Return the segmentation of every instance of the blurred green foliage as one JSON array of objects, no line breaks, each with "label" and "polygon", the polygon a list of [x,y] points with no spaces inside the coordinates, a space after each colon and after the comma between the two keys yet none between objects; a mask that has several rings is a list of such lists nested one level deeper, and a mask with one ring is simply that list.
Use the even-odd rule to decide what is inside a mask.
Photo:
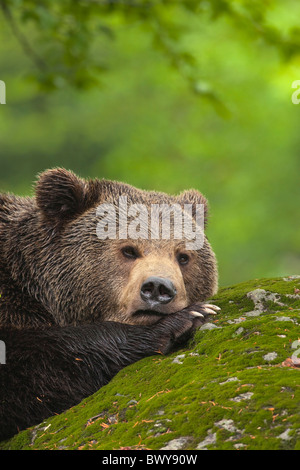
[{"label": "blurred green foliage", "polygon": [[6,82],[6,105],[0,105],[0,190],[29,195],[36,174],[49,167],[62,166],[71,169],[84,177],[102,177],[124,181],[139,187],[175,193],[191,187],[197,188],[208,197],[211,209],[208,236],[217,254],[222,285],[258,277],[268,277],[299,273],[300,257],[299,207],[300,195],[300,133],[300,106],[292,103],[292,82],[300,78],[300,34],[297,28],[300,6],[296,0],[278,1],[219,0],[201,1],[123,1],[95,0],[87,2],[2,0],[0,22],[0,79]]}]

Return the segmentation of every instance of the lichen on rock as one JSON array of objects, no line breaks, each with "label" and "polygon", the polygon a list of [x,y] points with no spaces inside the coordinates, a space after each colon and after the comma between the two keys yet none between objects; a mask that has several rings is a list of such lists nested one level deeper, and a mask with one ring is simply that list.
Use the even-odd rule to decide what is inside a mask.
[{"label": "lichen on rock", "polygon": [[[300,315],[300,276],[255,280],[220,289],[212,301],[222,309],[219,315],[209,320],[210,325],[217,327],[200,328],[194,338],[186,348],[168,356],[151,356],[120,371],[112,381],[95,394],[61,415],[52,417],[39,425],[20,433],[13,438],[0,444],[0,449],[197,449],[296,449],[300,450],[300,365],[297,359],[300,355],[299,333]],[[248,315],[255,311],[258,315]]]}]

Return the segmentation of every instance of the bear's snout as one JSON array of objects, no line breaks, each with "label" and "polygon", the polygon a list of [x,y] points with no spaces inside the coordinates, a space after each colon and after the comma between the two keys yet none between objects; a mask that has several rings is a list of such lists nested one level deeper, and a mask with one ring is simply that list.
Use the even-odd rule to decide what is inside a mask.
[{"label": "bear's snout", "polygon": [[[189,303],[183,277],[179,266],[169,257],[162,254],[156,255],[150,254],[137,260],[131,270],[130,274],[126,280],[126,284],[119,299],[119,311],[121,310],[122,322],[137,324],[151,324],[156,322],[159,317],[177,312],[186,307]],[[120,314],[115,320],[120,322]]]},{"label": "bear's snout", "polygon": [[177,293],[176,289],[173,283],[170,279],[161,277],[151,276],[145,280],[142,285],[140,291],[140,295],[143,301],[151,308],[157,305],[162,304],[167,304],[173,300]]}]

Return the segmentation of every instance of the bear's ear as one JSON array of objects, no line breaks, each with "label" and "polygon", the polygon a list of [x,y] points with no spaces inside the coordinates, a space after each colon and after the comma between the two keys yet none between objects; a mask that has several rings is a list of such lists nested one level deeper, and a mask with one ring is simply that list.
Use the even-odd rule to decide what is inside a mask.
[{"label": "bear's ear", "polygon": [[57,228],[62,227],[66,223],[87,210],[99,196],[96,190],[97,180],[88,182],[78,177],[73,173],[64,169],[58,168],[45,171],[44,173],[40,174],[36,186],[36,197],[37,205],[43,214],[45,220]]},{"label": "bear's ear", "polygon": [[198,191],[194,189],[190,189],[192,190],[187,190],[183,192],[177,196],[177,199],[180,204],[192,204],[192,213],[195,214],[196,204],[203,204],[204,206],[204,224],[205,228],[207,226],[208,218],[208,203],[206,198]]}]

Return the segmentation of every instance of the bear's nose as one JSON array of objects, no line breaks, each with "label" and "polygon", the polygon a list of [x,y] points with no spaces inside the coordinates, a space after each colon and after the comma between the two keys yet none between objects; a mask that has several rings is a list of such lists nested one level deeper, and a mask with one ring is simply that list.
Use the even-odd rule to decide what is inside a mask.
[{"label": "bear's nose", "polygon": [[170,302],[176,295],[176,289],[174,285],[171,280],[164,278],[156,277],[152,276],[154,277],[150,277],[142,284],[140,293],[141,297],[148,305],[153,306],[157,304],[165,304]]}]

